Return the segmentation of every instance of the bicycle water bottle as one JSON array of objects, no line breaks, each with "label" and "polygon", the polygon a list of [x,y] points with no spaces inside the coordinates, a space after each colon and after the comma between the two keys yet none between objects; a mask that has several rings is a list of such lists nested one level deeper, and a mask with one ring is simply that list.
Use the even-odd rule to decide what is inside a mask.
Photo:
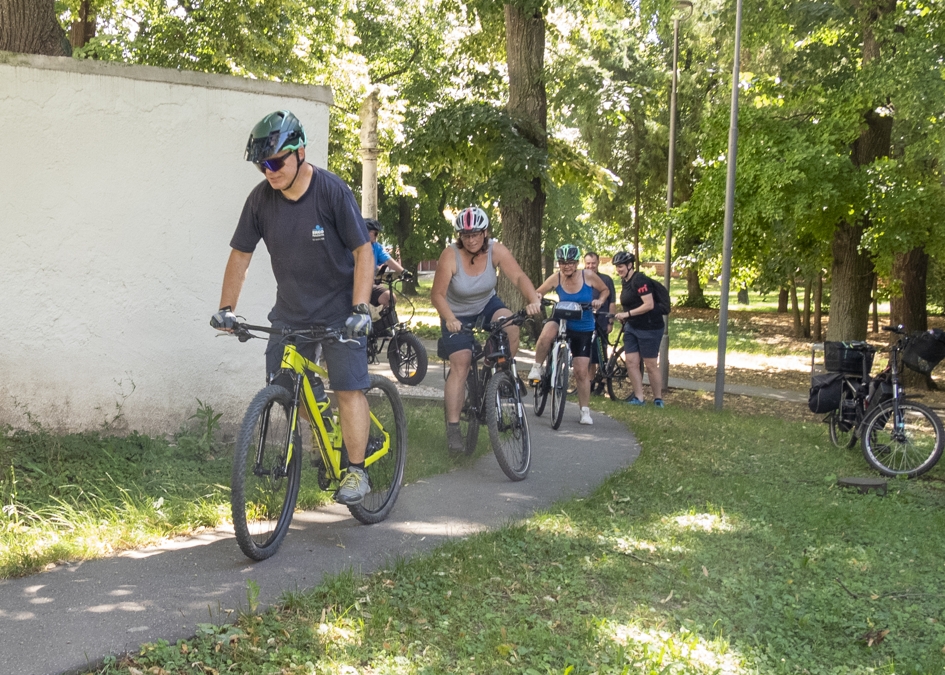
[{"label": "bicycle water bottle", "polygon": [[321,414],[326,430],[330,432],[333,430],[335,422],[332,415],[330,401],[322,381],[318,376],[310,376],[309,379],[316,401],[319,413]]}]

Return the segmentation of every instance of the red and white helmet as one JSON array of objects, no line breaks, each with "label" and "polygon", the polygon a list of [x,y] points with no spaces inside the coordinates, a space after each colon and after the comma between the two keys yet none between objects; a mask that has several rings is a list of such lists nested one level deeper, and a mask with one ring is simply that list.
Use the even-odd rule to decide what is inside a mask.
[{"label": "red and white helmet", "polygon": [[487,229],[489,225],[489,219],[486,213],[481,209],[475,206],[471,206],[458,213],[453,222],[454,230],[458,233],[462,233],[466,232],[470,233],[483,231]]}]

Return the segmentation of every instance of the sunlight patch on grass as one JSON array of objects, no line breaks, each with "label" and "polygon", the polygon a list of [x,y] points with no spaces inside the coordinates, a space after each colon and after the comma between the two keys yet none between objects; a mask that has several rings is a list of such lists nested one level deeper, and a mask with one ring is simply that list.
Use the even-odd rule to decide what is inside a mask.
[{"label": "sunlight patch on grass", "polygon": [[714,673],[742,673],[743,659],[740,655],[731,652],[727,641],[720,639],[708,641],[691,632],[684,630],[675,633],[662,630],[647,630],[633,624],[615,624],[606,621],[601,629],[605,636],[623,646],[631,649],[635,646],[650,654],[659,656],[653,663],[676,672],[671,666],[685,666],[697,672]]},{"label": "sunlight patch on grass", "polygon": [[678,516],[672,519],[680,529],[707,532],[725,532],[730,531],[734,528],[725,518],[715,514],[705,513],[697,513]]}]

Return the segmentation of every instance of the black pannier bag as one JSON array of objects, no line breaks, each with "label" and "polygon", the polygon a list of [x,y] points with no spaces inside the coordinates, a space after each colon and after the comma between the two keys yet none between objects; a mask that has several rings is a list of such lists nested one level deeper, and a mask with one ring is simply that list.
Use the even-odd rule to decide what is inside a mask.
[{"label": "black pannier bag", "polygon": [[867,374],[871,369],[876,349],[863,341],[845,342],[828,341],[824,343],[824,364],[827,371],[833,373],[843,373],[863,376],[863,366],[865,361]]},{"label": "black pannier bag", "polygon": [[825,414],[840,408],[843,380],[843,375],[836,373],[825,373],[812,376],[809,397],[809,409],[816,414]]},{"label": "black pannier bag", "polygon": [[917,334],[911,339],[902,353],[902,360],[904,364],[913,370],[925,374],[930,373],[945,357],[945,333],[937,328]]}]

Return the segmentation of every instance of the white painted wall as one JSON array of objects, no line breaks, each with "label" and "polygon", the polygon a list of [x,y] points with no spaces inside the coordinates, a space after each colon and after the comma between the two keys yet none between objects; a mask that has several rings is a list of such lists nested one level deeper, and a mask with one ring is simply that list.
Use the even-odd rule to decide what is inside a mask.
[{"label": "white painted wall", "polygon": [[[229,242],[248,192],[262,177],[242,156],[250,129],[265,113],[290,108],[304,124],[309,139],[308,160],[323,168],[327,162],[329,89],[246,80],[232,77],[0,52],[0,424],[26,427],[27,416],[55,430],[94,429],[122,414],[115,427],[151,433],[173,433],[196,410],[198,398],[224,414],[228,425],[238,420],[250,397],[264,382],[263,342],[221,337],[207,323],[217,307]],[[276,294],[265,246],[259,244],[238,310],[254,323],[263,323]]]}]

